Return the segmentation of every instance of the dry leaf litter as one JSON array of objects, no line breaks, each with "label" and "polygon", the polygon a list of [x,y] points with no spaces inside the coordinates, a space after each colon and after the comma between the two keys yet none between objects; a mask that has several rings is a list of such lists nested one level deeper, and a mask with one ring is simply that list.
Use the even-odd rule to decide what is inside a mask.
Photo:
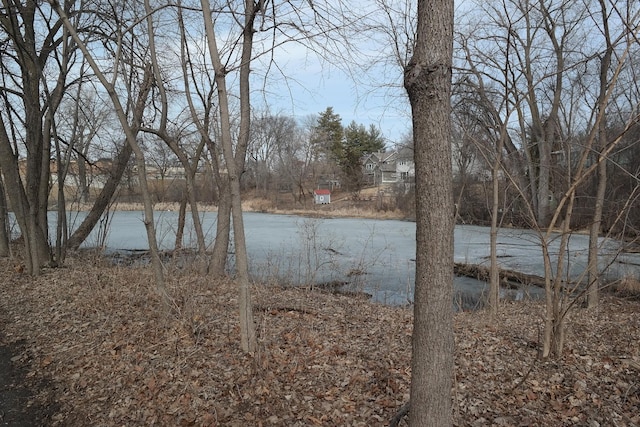
[{"label": "dry leaf litter", "polygon": [[[57,408],[48,423],[59,426],[385,426],[409,397],[412,315],[411,308],[382,306],[357,297],[264,285],[253,285],[254,312],[258,336],[258,351],[252,356],[240,352],[236,289],[232,280],[215,280],[187,271],[170,271],[167,287],[173,301],[168,308],[158,299],[150,270],[144,267],[111,266],[100,260],[71,258],[65,268],[48,270],[36,279],[16,271],[10,260],[1,260],[0,324],[5,345],[20,342],[23,351],[12,359],[16,366],[27,369],[26,383],[40,385],[33,402]],[[456,365],[452,395],[455,426],[640,426],[640,302],[607,295],[596,312],[576,308],[569,317],[565,355],[555,361],[538,358],[544,308],[540,302],[504,303],[497,320],[482,312],[458,312],[455,319]]]}]

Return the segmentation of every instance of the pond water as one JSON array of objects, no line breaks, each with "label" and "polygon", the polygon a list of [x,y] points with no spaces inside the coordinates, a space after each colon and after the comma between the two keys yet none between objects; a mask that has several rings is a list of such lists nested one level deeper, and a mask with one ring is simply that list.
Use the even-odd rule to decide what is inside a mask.
[{"label": "pond water", "polygon": [[[412,301],[415,276],[415,223],[405,221],[345,218],[315,219],[296,216],[258,213],[244,213],[245,229],[251,274],[257,280],[293,284],[343,284],[343,290],[369,293],[375,301],[386,304],[405,304]],[[119,211],[113,213],[85,242],[84,247],[103,246],[108,251],[133,251],[149,249],[141,211]],[[500,264],[504,268],[541,276],[544,270],[539,238],[533,231],[513,229],[500,229],[497,248]],[[455,262],[489,265],[489,228],[476,226],[460,225],[455,228]],[[640,254],[619,254],[619,242],[603,239],[600,244],[602,268],[609,278],[638,274],[640,270]],[[456,277],[454,284],[457,308],[473,309],[487,290],[487,283],[465,277]],[[580,279],[585,270],[589,236],[573,235],[570,240],[566,264],[569,278]],[[168,250],[173,249],[177,212],[155,212],[158,241],[161,249]],[[539,298],[543,293],[541,289],[532,286],[502,291],[505,297],[520,299],[530,297]],[[216,213],[202,213],[202,220],[208,244],[212,245],[215,239]],[[193,228],[188,223],[185,233],[185,247],[196,241]],[[559,239],[557,235],[550,243],[551,254],[557,256]],[[70,224],[79,224],[84,213],[71,213]]]}]

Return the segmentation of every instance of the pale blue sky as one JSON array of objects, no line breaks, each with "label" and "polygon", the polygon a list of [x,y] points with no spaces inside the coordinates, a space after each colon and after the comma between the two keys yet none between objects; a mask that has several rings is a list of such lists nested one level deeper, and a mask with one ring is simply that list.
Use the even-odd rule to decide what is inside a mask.
[{"label": "pale blue sky", "polygon": [[306,116],[320,113],[328,107],[333,107],[334,111],[341,116],[343,126],[347,126],[352,120],[368,127],[371,123],[380,128],[389,147],[398,142],[410,131],[410,112],[408,102],[402,90],[371,86],[358,82],[344,71],[328,66],[321,66],[319,62],[306,64],[296,60],[289,60],[282,69],[286,76],[272,72],[268,81],[264,87],[261,80],[257,78],[253,85],[254,92],[253,96],[254,108],[261,109],[267,103],[271,113],[293,116],[300,119]]},{"label": "pale blue sky", "polygon": [[[277,47],[273,57],[259,57],[253,71],[254,80],[252,84],[254,109],[268,104],[271,113],[289,115],[299,118],[320,113],[330,106],[341,116],[343,125],[347,126],[351,121],[368,126],[373,124],[379,127],[389,147],[399,142],[410,132],[411,118],[409,104],[402,83],[402,68],[394,64],[392,51],[384,52],[389,49],[388,34],[370,31],[348,35],[344,41],[328,39],[329,45],[313,46],[329,59],[324,60],[302,43],[286,43]],[[374,2],[367,2],[367,7],[374,11],[369,16],[374,24],[373,15],[378,14],[379,8]],[[263,81],[264,69],[270,64],[267,82]],[[343,43],[351,45],[349,51],[343,48]],[[253,50],[260,51],[259,41]],[[367,11],[359,10],[365,17]]]},{"label": "pale blue sky", "polygon": [[394,90],[382,87],[369,87],[357,82],[343,71],[335,69],[319,69],[315,65],[308,68],[296,67],[291,70],[287,83],[283,77],[269,85],[271,93],[266,96],[272,112],[295,116],[299,118],[324,111],[328,107],[333,107],[334,111],[341,116],[343,125],[347,126],[352,120],[368,127],[370,123],[378,126],[387,140],[388,147],[399,142],[410,130],[410,112],[408,102],[400,89]]}]

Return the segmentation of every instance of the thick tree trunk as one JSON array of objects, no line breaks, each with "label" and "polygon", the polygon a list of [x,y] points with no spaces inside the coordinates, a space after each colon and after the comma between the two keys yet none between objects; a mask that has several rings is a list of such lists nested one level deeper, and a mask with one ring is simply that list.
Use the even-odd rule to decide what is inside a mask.
[{"label": "thick tree trunk", "polygon": [[25,247],[25,264],[28,274],[38,275],[41,266],[37,250],[38,244],[38,240],[35,234],[37,230],[35,216],[32,211],[23,183],[19,170],[17,158],[13,151],[3,120],[0,120],[0,168],[2,171],[6,185],[5,190],[17,223],[22,235],[23,240]]},{"label": "thick tree trunk", "polygon": [[452,68],[453,20],[453,0],[418,0],[417,35],[413,57],[405,69],[404,84],[410,100],[412,110],[416,173],[416,268],[411,391],[409,421],[410,426],[451,426],[451,394],[454,350],[452,297],[453,281],[453,246],[454,210],[452,185],[450,103]]}]

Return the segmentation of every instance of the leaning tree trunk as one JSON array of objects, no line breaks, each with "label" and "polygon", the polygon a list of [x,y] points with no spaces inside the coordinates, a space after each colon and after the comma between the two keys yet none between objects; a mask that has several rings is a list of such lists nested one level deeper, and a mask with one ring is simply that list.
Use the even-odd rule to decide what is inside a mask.
[{"label": "leaning tree trunk", "polygon": [[453,39],[453,0],[418,0],[417,33],[413,56],[405,68],[404,85],[408,94],[412,110],[416,173],[416,270],[411,389],[409,421],[410,426],[451,426],[451,394],[454,350],[452,297],[453,291],[453,247],[454,211],[452,182],[450,105]]},{"label": "leaning tree trunk", "polygon": [[[188,46],[185,36],[185,27],[180,8],[178,14],[179,25],[181,33],[181,52],[183,77],[186,97],[194,124],[196,125],[203,141],[211,156],[211,173],[215,181],[219,196],[216,229],[216,236],[212,255],[207,266],[207,272],[215,277],[223,277],[226,273],[231,224],[230,219],[231,210],[229,186],[227,176],[221,176],[219,160],[221,155],[218,145],[212,139],[209,134],[210,129],[216,129],[209,121],[212,112],[210,102],[205,105],[204,117],[202,120],[194,105],[190,90],[189,71],[187,64],[191,62]],[[209,20],[210,16],[205,16],[205,20]],[[217,142],[222,138],[216,138]]]},{"label": "leaning tree trunk", "polygon": [[[101,190],[90,210],[78,228],[72,233],[67,242],[67,248],[71,250],[76,250],[85,241],[100,219],[111,202],[114,195],[119,186],[130,159],[133,152],[132,146],[125,141],[122,148],[119,152],[114,163],[108,179],[104,186]],[[133,113],[133,119],[130,126],[134,137],[137,137],[142,121],[145,105],[152,86],[146,83],[141,86]]]},{"label": "leaning tree trunk", "polygon": [[67,246],[67,250],[76,250],[84,242],[100,220],[112,200],[113,196],[118,188],[133,152],[131,146],[125,142],[114,162],[107,181],[101,190],[91,208],[81,223],[68,239]]}]

